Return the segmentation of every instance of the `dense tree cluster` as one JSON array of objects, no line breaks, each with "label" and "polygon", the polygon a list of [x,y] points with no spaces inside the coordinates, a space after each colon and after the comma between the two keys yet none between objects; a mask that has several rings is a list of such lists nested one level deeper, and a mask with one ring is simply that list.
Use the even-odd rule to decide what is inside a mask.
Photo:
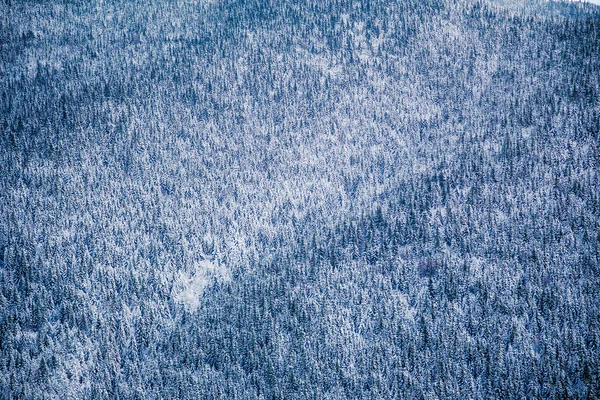
[{"label": "dense tree cluster", "polygon": [[[589,4],[555,4],[520,10],[480,1],[300,0],[146,1],[111,0],[87,2],[51,0],[1,3],[0,11],[0,398],[208,398],[240,399],[447,398],[596,398],[600,393],[600,11]],[[195,308],[181,300],[182,290],[203,278]],[[214,271],[198,271],[204,265],[216,265]]]}]

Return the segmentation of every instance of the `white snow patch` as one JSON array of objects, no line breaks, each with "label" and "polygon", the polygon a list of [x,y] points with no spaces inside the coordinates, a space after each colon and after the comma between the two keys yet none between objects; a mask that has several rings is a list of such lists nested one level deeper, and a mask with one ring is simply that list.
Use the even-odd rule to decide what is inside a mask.
[{"label": "white snow patch", "polygon": [[571,2],[585,2],[597,5],[600,5],[600,0],[571,0]]},{"label": "white snow patch", "polygon": [[196,265],[195,270],[191,277],[185,277],[182,272],[180,276],[180,280],[184,289],[175,296],[175,301],[184,304],[190,311],[194,311],[199,307],[201,297],[205,288],[214,281],[227,282],[231,280],[230,272],[225,266],[214,263],[208,260],[203,260]]},{"label": "white snow patch", "polygon": [[415,308],[410,306],[410,301],[407,295],[396,290],[394,294],[395,296],[396,302],[399,306],[400,309],[405,319],[414,321],[416,310]]}]

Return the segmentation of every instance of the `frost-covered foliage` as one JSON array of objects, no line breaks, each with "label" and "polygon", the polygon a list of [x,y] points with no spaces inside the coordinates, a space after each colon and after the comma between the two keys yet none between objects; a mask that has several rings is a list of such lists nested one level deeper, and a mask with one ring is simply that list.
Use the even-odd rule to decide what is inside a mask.
[{"label": "frost-covered foliage", "polygon": [[3,1],[0,11],[0,398],[221,398],[225,399],[462,398],[594,398],[600,395],[600,12],[593,5],[562,4],[560,13],[511,10],[486,2],[427,0],[368,0],[64,1]]}]

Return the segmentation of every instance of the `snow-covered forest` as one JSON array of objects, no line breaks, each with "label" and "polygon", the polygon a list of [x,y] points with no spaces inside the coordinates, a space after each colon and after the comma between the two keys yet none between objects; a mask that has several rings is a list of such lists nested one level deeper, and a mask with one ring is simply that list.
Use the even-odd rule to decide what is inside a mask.
[{"label": "snow-covered forest", "polygon": [[600,7],[583,3],[535,2],[526,7],[506,0],[176,0],[3,0],[0,4],[0,399],[447,399],[600,398]]}]

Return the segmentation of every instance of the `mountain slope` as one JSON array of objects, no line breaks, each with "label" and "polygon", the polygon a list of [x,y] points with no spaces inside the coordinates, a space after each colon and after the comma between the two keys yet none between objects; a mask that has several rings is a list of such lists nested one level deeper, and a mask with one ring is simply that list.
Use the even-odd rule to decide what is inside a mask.
[{"label": "mountain slope", "polygon": [[5,398],[466,398],[595,397],[598,387],[600,198],[598,173],[600,121],[600,21],[595,7],[573,7],[569,18],[506,10],[481,3],[429,1],[425,2],[270,1],[164,2],[155,0],[142,5],[130,1],[2,4],[0,80],[0,186],[0,389]]}]

